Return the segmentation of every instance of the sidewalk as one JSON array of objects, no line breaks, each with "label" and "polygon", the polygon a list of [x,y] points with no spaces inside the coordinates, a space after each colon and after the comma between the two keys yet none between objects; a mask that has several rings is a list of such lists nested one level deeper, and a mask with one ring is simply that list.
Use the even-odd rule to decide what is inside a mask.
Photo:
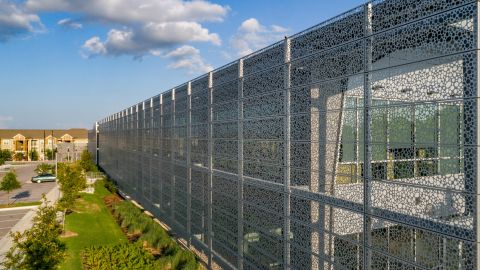
[{"label": "sidewalk", "polygon": [[[22,219],[20,219],[14,227],[12,227],[11,231],[17,231],[22,232],[28,229],[32,226],[32,221],[36,213],[38,206],[32,206],[30,211],[25,214]],[[6,254],[12,245],[13,243],[11,238],[9,234],[0,239],[0,260],[2,263]],[[45,195],[50,204],[55,203],[60,197],[60,192],[57,184],[50,192]],[[10,208],[10,210],[16,210],[19,208]],[[7,211],[7,209],[2,209],[3,211]]]}]

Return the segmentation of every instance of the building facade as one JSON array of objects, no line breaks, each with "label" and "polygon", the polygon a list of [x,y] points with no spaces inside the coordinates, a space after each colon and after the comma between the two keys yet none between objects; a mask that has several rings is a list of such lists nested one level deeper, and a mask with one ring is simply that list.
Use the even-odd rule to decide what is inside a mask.
[{"label": "building facade", "polygon": [[34,151],[38,153],[39,160],[47,160],[48,158],[47,151],[56,152],[60,161],[74,160],[79,158],[82,151],[86,150],[88,143],[87,129],[50,130],[30,129],[0,129],[0,150],[10,150],[14,155],[20,153],[22,154],[25,160],[30,160],[32,155],[28,154]]},{"label": "building facade", "polygon": [[478,205],[479,143],[478,118],[479,2],[470,0],[375,0],[172,89],[99,120],[95,145],[100,166],[118,183],[120,189],[164,221],[198,253],[208,266],[230,269],[478,269]]}]

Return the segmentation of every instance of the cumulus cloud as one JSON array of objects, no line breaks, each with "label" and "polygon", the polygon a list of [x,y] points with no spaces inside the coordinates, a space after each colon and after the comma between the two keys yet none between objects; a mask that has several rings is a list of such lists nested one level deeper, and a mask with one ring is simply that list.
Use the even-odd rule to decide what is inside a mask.
[{"label": "cumulus cloud", "polygon": [[221,45],[221,40],[217,33],[212,33],[200,23],[205,22],[215,22],[222,21],[229,11],[229,7],[216,4],[201,0],[192,1],[172,0],[153,1],[149,0],[123,0],[109,1],[87,0],[27,0],[26,5],[30,10],[38,12],[45,11],[70,12],[79,16],[83,20],[87,20],[115,26],[108,32],[104,41],[98,36],[91,37],[82,45],[82,54],[86,56],[103,55],[117,56],[122,55],[132,55],[136,57],[141,57],[155,51],[167,49],[190,42],[207,42],[217,45]]},{"label": "cumulus cloud", "polygon": [[73,20],[69,18],[65,18],[65,19],[60,20],[56,23],[59,25],[65,28],[68,28],[76,30],[84,28],[82,27],[84,26],[80,23]]},{"label": "cumulus cloud", "polygon": [[214,69],[211,65],[205,63],[203,59],[200,55],[200,51],[194,47],[187,45],[178,48],[170,52],[165,55],[166,58],[170,58],[173,62],[169,66],[170,68],[179,69],[186,69],[192,73],[205,73]]},{"label": "cumulus cloud", "polygon": [[15,36],[34,33],[38,33],[44,31],[44,27],[39,17],[35,14],[29,12],[22,6],[17,3],[7,0],[0,0],[0,42],[4,42],[10,39]]},{"label": "cumulus cloud", "polygon": [[102,54],[103,55],[110,55],[117,56],[127,54],[139,57],[157,50],[174,46],[174,45],[197,41],[202,42],[210,42],[217,45],[221,43],[219,36],[214,33],[209,33],[208,29],[202,28],[201,25],[195,22],[178,22],[176,23],[149,23],[140,28],[136,28],[114,29],[110,30],[105,41],[103,41],[97,36],[91,38],[85,42],[82,48],[84,55],[91,56]]},{"label": "cumulus cloud", "polygon": [[245,56],[274,42],[282,39],[288,31],[288,29],[277,25],[272,25],[268,27],[261,24],[256,18],[251,18],[244,21],[239,27],[236,34],[230,39],[230,46],[237,51],[238,56]]},{"label": "cumulus cloud", "polygon": [[201,0],[192,1],[172,0],[153,1],[149,0],[123,0],[109,1],[87,0],[28,0],[25,5],[30,9],[36,11],[52,11],[78,13],[83,14],[87,17],[93,19],[103,20],[125,24],[135,23],[156,22],[203,21],[222,21],[230,8]]}]

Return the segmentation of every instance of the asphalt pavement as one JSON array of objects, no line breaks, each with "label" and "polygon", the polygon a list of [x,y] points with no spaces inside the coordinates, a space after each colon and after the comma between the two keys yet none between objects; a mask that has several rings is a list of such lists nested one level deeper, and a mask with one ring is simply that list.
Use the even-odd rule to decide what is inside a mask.
[{"label": "asphalt pavement", "polygon": [[0,239],[4,237],[9,232],[11,228],[15,226],[19,220],[23,218],[25,214],[31,210],[32,209],[25,209],[17,210],[14,208],[10,210],[0,211]]},{"label": "asphalt pavement", "polygon": [[3,165],[0,171],[0,180],[7,173],[9,169],[13,169],[17,175],[17,179],[22,183],[22,187],[13,191],[8,194],[4,191],[0,191],[0,204],[5,204],[9,202],[24,202],[37,201],[41,200],[42,194],[46,194],[55,187],[56,183],[55,182],[35,183],[31,183],[31,178],[37,174],[34,171],[39,163],[33,163],[31,164],[19,165],[11,166],[6,169]]}]

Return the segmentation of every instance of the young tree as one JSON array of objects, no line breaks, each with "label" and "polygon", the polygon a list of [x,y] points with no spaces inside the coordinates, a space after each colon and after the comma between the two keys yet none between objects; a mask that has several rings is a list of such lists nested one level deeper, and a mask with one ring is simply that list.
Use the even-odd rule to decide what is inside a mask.
[{"label": "young tree", "polygon": [[38,175],[39,174],[53,173],[54,167],[54,165],[52,165],[45,163],[41,163],[43,164],[39,164],[36,168],[35,171]]},{"label": "young tree", "polygon": [[35,150],[33,150],[29,152],[29,156],[31,161],[38,161],[39,157],[39,155],[37,151]]},{"label": "young tree", "polygon": [[3,159],[5,161],[11,161],[12,159],[12,152],[10,150],[6,149],[2,150],[0,150],[0,159]]},{"label": "young tree", "polygon": [[47,149],[45,152],[46,158],[49,160],[54,160],[55,158],[55,151],[50,150],[52,149]]},{"label": "young tree", "polygon": [[58,167],[58,172],[57,179],[60,186],[60,190],[62,193],[62,197],[59,202],[60,207],[64,209],[65,211],[72,210],[76,199],[81,191],[86,188],[86,179],[82,172],[82,168],[80,166],[73,164],[64,164],[60,163]]},{"label": "young tree", "polygon": [[0,183],[0,190],[5,191],[7,192],[8,196],[8,201],[9,199],[9,193],[12,191],[21,187],[21,183],[17,180],[17,177],[15,173],[13,172],[8,172],[3,178],[1,182]]},{"label": "young tree", "polygon": [[6,269],[56,269],[59,263],[63,261],[66,255],[66,246],[59,238],[61,231],[60,225],[58,224],[56,215],[57,211],[56,207],[49,205],[44,195],[42,206],[38,207],[37,214],[33,220],[33,224],[32,228],[21,233],[17,232],[10,234],[14,243],[6,255],[4,261],[0,264]]},{"label": "young tree", "polygon": [[96,167],[93,161],[92,155],[91,154],[88,150],[84,150],[81,155],[80,162],[79,160],[80,165],[83,169],[85,172],[96,171]]}]

